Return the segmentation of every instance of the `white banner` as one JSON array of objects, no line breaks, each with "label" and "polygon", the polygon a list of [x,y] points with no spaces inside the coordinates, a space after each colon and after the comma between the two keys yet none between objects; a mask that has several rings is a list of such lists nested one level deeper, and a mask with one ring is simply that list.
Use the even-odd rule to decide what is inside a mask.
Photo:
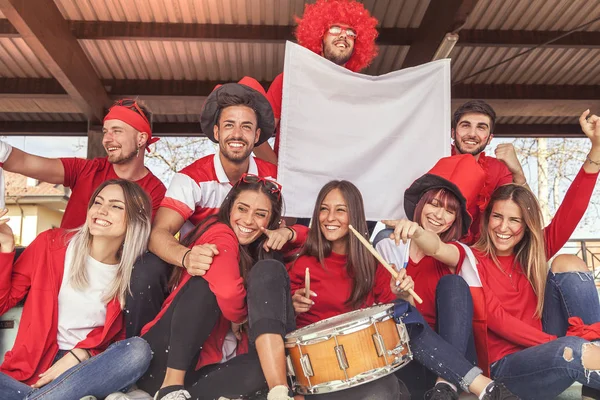
[{"label": "white banner", "polygon": [[285,55],[278,178],[283,187],[287,216],[310,217],[319,191],[324,184],[333,179],[345,179],[351,181],[360,189],[364,199],[368,220],[404,217],[403,198],[405,189],[417,178],[428,171],[441,158],[450,154],[450,60],[446,59],[378,76],[370,76],[351,72],[296,44],[287,41]]}]

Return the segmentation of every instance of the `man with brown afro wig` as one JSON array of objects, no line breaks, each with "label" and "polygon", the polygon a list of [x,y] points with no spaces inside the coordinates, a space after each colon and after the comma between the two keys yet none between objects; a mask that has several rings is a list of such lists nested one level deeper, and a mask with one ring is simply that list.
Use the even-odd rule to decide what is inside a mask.
[{"label": "man with brown afro wig", "polygon": [[[378,23],[377,19],[371,16],[362,3],[355,0],[318,0],[313,4],[306,4],[303,18],[296,17],[297,27],[295,33],[296,38],[299,44],[333,62],[354,72],[359,72],[369,65],[377,54],[378,48],[375,42],[378,35],[376,27]],[[267,97],[273,109],[277,129],[274,150],[266,142],[254,149],[255,156],[276,164],[279,145],[279,123],[281,116],[281,111],[283,80],[283,72],[274,79],[267,93]]]}]

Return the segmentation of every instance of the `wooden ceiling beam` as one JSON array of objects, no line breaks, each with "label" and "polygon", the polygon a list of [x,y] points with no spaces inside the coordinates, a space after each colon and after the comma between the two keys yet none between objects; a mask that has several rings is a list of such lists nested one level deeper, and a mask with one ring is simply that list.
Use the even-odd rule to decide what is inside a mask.
[{"label": "wooden ceiling beam", "polygon": [[0,10],[15,28],[26,43],[79,107],[89,120],[101,121],[106,109],[111,102],[91,63],[70,30],[69,25],[60,12],[53,0],[0,0]]},{"label": "wooden ceiling beam", "polygon": [[[600,85],[535,85],[513,84],[460,84],[452,86],[451,93],[453,99],[463,99],[478,98],[483,99],[556,100],[597,100],[600,92]],[[207,96],[217,84],[226,82],[210,81],[164,80],[102,80],[102,85],[110,96],[165,96],[169,97],[178,96]],[[46,95],[60,95],[66,93],[57,80],[50,78],[0,78],[0,97],[9,97],[13,95],[25,96]],[[269,86],[270,82],[266,81],[261,83],[266,90]]]},{"label": "wooden ceiling beam", "polygon": [[[87,135],[88,129],[88,122],[49,122],[27,121],[0,121],[0,134],[7,136],[68,136],[83,137]],[[555,137],[559,138],[568,137],[578,138],[584,137],[578,124],[498,124],[495,128],[494,137]],[[161,137],[196,136],[205,136],[199,132],[200,128],[199,123],[184,122],[186,123],[153,123],[153,135]]]},{"label": "wooden ceiling beam", "polygon": [[[185,41],[232,41],[277,43],[295,39],[293,35],[295,26],[202,24],[161,23],[107,21],[66,21],[75,39],[104,40],[155,40],[168,41],[172,40]],[[542,44],[566,33],[565,31],[488,30],[460,29],[457,46],[474,47],[512,47],[523,48]],[[567,36],[547,46],[555,48],[600,48],[600,31],[580,31],[571,33]],[[417,38],[418,28],[379,28],[378,44],[385,45],[410,46]],[[17,38],[20,34],[7,19],[0,19],[0,37]]]},{"label": "wooden ceiling beam", "polygon": [[472,12],[476,5],[478,0],[431,0],[408,52],[402,64],[402,68],[411,67],[426,63],[431,61],[435,53],[446,34],[458,30],[466,22],[468,15]]}]

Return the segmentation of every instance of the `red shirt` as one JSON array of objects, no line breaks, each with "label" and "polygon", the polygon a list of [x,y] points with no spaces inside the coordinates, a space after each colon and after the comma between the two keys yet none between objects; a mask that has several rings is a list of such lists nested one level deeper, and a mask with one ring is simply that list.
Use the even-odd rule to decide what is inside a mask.
[{"label": "red shirt", "polygon": [[[416,308],[420,311],[427,323],[434,329],[436,325],[436,288],[439,281],[444,275],[452,274],[451,270],[445,265],[432,257],[426,256],[416,263],[410,257],[406,268],[407,274],[412,277],[414,284],[414,290],[423,300],[422,304],[415,303]],[[457,247],[460,253],[460,259],[458,265],[461,265],[465,256],[465,251],[459,244]]]},{"label": "red shirt", "polygon": [[[0,367],[0,371],[28,385],[34,384],[39,379],[39,375],[49,369],[59,350],[57,342],[58,326],[58,296],[63,278],[67,240],[72,236],[63,229],[53,229],[41,233],[25,250],[13,265],[14,253],[0,253],[0,316],[27,296],[23,309],[19,330],[13,348],[5,354],[4,361]],[[90,350],[94,356],[101,352],[114,341],[125,338],[121,306],[117,298],[107,304],[105,324],[96,328],[89,333],[86,338],[75,347]]]},{"label": "red shirt", "polygon": [[[220,254],[214,257],[211,267],[203,277],[208,281],[210,290],[214,293],[221,312],[219,319],[206,341],[202,345],[196,369],[206,365],[217,363],[222,359],[222,348],[225,337],[231,326],[231,321],[239,323],[247,318],[246,293],[243,279],[240,274],[239,265],[239,244],[237,238],[232,230],[224,224],[218,223],[209,228],[205,233],[200,236],[192,246],[208,243],[216,245]],[[184,271],[180,281],[176,288],[166,299],[160,312],[155,319],[142,328],[142,336],[155,324],[160,320],[180,290],[192,276]],[[248,348],[247,337],[237,344],[237,355],[246,353]]]},{"label": "red shirt", "polygon": [[[63,186],[72,188],[72,192],[62,219],[60,228],[71,229],[76,228],[84,224],[87,213],[87,207],[90,199],[93,193],[100,184],[111,179],[119,179],[112,164],[108,162],[107,157],[90,160],[75,158],[60,158],[64,168],[65,176]],[[148,170],[148,174],[141,179],[135,182],[150,196],[152,203],[152,218],[153,218],[165,194],[166,190],[164,184]]]},{"label": "red shirt", "polygon": [[[534,316],[537,304],[537,297],[523,272],[523,268],[519,263],[513,266],[514,256],[499,257],[500,267],[496,266],[490,258],[474,250],[478,263],[478,268],[485,294],[487,313],[489,362],[493,363],[505,356],[532,346],[552,340],[556,337],[543,333],[540,319]],[[573,181],[552,221],[544,230],[546,257],[549,258],[556,254],[568,240],[584,214],[594,189],[598,174],[589,174],[581,169]]]},{"label": "red shirt", "polygon": [[[218,154],[206,156],[196,161],[175,174],[160,206],[171,209],[179,213],[185,221],[189,220],[194,226],[207,217],[217,213],[222,203],[232,187],[222,165]],[[277,175],[277,167],[272,163],[250,156],[248,173],[271,179],[275,179]]]},{"label": "red shirt", "polygon": [[[333,253],[324,260],[325,269],[315,257],[309,256],[301,256],[291,265],[288,272],[290,277],[291,291],[292,295],[298,289],[305,287],[305,270],[309,267],[310,275],[310,289],[318,295],[311,298],[315,303],[308,312],[297,315],[296,319],[297,327],[300,328],[321,320],[348,312],[353,311],[351,307],[345,304],[351,292],[352,284],[352,279],[348,274],[346,266],[347,256]],[[391,291],[390,286],[391,275],[378,263],[374,285],[361,308],[370,306],[376,303],[389,303],[397,298]]]},{"label": "red shirt", "polygon": [[[281,118],[281,111],[283,91],[283,72],[282,74],[277,75],[271,84],[267,93],[267,98],[273,110],[274,118],[280,120]],[[278,156],[280,130],[278,125],[275,132],[275,138],[274,151]]]}]

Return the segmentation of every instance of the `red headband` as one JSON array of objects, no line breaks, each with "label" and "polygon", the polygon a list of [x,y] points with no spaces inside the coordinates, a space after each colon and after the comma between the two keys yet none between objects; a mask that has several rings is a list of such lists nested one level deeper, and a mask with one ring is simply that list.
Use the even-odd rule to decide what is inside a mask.
[{"label": "red headband", "polygon": [[105,117],[103,122],[114,119],[122,121],[133,127],[135,129],[140,132],[146,132],[148,135],[148,139],[146,143],[146,148],[149,153],[150,151],[148,147],[159,140],[159,138],[153,138],[151,128],[149,122],[145,117],[125,106],[115,105],[109,109],[108,113]]}]

